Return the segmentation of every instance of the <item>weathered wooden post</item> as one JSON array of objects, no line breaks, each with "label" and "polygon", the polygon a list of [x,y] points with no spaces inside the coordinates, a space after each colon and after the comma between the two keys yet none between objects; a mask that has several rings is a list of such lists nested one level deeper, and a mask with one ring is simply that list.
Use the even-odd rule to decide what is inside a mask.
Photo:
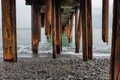
[{"label": "weathered wooden post", "polygon": [[76,49],[76,53],[79,53],[80,45],[81,35],[82,31],[81,33],[82,29],[81,31],[82,27],[82,6],[80,6],[79,17],[78,25],[77,34],[77,40]]},{"label": "weathered wooden post", "polygon": [[58,0],[56,0],[56,4],[57,2],[56,7],[56,25],[57,23],[56,28],[56,41],[57,45],[56,43],[56,48],[57,54],[60,54],[61,52],[61,20],[60,16],[61,18],[61,14],[60,1]]},{"label": "weathered wooden post", "polygon": [[41,27],[44,27],[45,21],[45,13],[41,13]]},{"label": "weathered wooden post", "polygon": [[13,61],[11,62],[17,61],[17,42],[16,38],[17,40],[16,35],[16,0],[1,0],[2,6],[2,32],[3,46],[3,53],[4,61]]},{"label": "weathered wooden post", "polygon": [[73,21],[74,13],[72,13],[70,17],[69,25],[70,29],[69,36],[69,43],[73,42],[72,41],[72,33],[73,25]]},{"label": "weathered wooden post", "polygon": [[82,11],[82,41],[83,55],[83,60],[86,61],[88,60],[88,43],[87,39],[88,41],[87,34],[87,0],[83,0],[81,1]]},{"label": "weathered wooden post", "polygon": [[109,23],[108,25],[109,21],[108,22],[109,18],[109,0],[103,0],[103,4],[102,13],[102,40],[108,44],[108,27]]},{"label": "weathered wooden post", "polygon": [[32,10],[32,50],[34,54],[38,53],[38,47],[40,39],[39,40],[40,36],[39,38],[40,34],[40,29],[41,23],[40,25],[41,19],[40,14],[41,16],[40,10],[40,6],[36,5],[35,6],[33,2],[31,6],[33,6],[30,8],[32,8],[31,12]]},{"label": "weathered wooden post", "polygon": [[68,42],[71,43],[70,37],[71,27],[71,19],[68,19]]},{"label": "weathered wooden post", "polygon": [[[60,10],[60,46],[61,48],[60,48],[62,52],[62,22],[61,20],[62,20],[61,16],[62,18],[61,13],[61,9]],[[61,6],[60,4],[60,9],[61,7]]]},{"label": "weathered wooden post", "polygon": [[52,0],[52,37],[53,49],[53,57],[55,60],[56,56],[56,0]]},{"label": "weathered wooden post", "polygon": [[46,0],[45,5],[45,35],[49,38],[51,34],[51,28],[52,14],[52,0]]},{"label": "weathered wooden post", "polygon": [[114,0],[114,5],[113,12],[114,10],[113,15],[113,23],[112,38],[112,44],[111,59],[111,66],[110,70],[111,68],[110,76],[110,80],[119,80],[120,78],[120,0]]},{"label": "weathered wooden post", "polygon": [[[88,17],[87,21],[87,25],[88,23],[87,27],[88,29],[87,28],[88,32],[87,30],[88,33],[88,37],[87,35],[88,39],[88,57],[91,61],[93,57],[92,52],[92,39],[93,41],[92,36],[92,4],[91,0],[87,0],[87,19]],[[107,0],[103,0],[105,1]]]},{"label": "weathered wooden post", "polygon": [[78,15],[78,10],[79,10],[77,6],[75,9],[75,50],[76,48],[75,53],[77,53],[77,51],[78,45],[77,47],[78,42],[77,44],[78,40],[77,42],[78,36],[78,18],[79,20]]}]

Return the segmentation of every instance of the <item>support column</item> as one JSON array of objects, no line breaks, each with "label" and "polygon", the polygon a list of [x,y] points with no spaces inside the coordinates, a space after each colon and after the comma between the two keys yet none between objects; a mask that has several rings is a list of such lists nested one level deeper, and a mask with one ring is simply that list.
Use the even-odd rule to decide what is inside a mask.
[{"label": "support column", "polygon": [[81,1],[82,11],[82,41],[83,55],[83,60],[86,61],[88,60],[88,43],[87,39],[88,41],[87,34],[87,0],[83,0]]},{"label": "support column", "polygon": [[[92,1],[91,0],[87,0],[87,16],[88,20],[87,18],[87,23],[88,25],[87,26],[88,30],[87,28],[88,32],[87,30],[88,36],[87,35],[88,38],[88,57],[91,61],[93,57],[92,50],[92,39],[93,41],[92,36]],[[105,1],[106,0],[104,0],[104,1]]]},{"label": "support column", "polygon": [[51,35],[51,27],[52,13],[52,0],[46,0],[45,7],[45,35],[49,38]]},{"label": "support column", "polygon": [[[61,9],[60,10],[60,45],[61,49],[60,47],[61,51],[62,53],[62,27],[61,14]],[[59,7],[61,8],[61,6]]]},{"label": "support column", "polygon": [[2,6],[2,32],[3,46],[3,53],[4,61],[13,61],[11,62],[17,61],[17,45],[16,30],[16,0],[1,0]]},{"label": "support column", "polygon": [[76,53],[79,53],[80,45],[81,35],[82,31],[81,33],[82,29],[82,6],[80,6],[79,16],[79,20],[77,32],[77,40],[76,49]]},{"label": "support column", "polygon": [[71,43],[70,37],[71,27],[71,19],[68,19],[68,42]]},{"label": "support column", "polygon": [[52,0],[52,37],[53,49],[53,57],[55,60],[56,56],[56,0]]},{"label": "support column", "polygon": [[56,7],[56,19],[57,17],[56,24],[57,24],[56,27],[56,43],[57,41],[56,48],[57,54],[60,54],[61,52],[61,21],[59,20],[61,20],[60,16],[61,18],[61,14],[60,1],[58,0],[56,0],[56,4],[57,2]]},{"label": "support column", "polygon": [[112,43],[111,58],[111,66],[110,70],[111,68],[110,75],[110,80],[119,80],[120,78],[120,0],[114,0],[114,5],[113,12],[114,10],[113,15],[113,27],[112,31],[113,29],[112,34]]},{"label": "support column", "polygon": [[41,27],[43,28],[45,24],[45,13],[41,13]]},{"label": "support column", "polygon": [[70,17],[69,28],[70,26],[69,38],[69,43],[73,42],[72,41],[72,33],[73,25],[73,21],[74,13],[72,13]]},{"label": "support column", "polygon": [[78,40],[77,42],[78,38],[78,18],[79,20],[78,15],[78,7],[76,7],[75,10],[75,50],[76,48],[75,53],[77,53],[77,51],[78,45],[77,47],[78,44]]},{"label": "support column", "polygon": [[41,26],[40,21],[41,23],[41,19],[40,14],[41,16],[40,11],[40,6],[39,6],[32,4],[31,8],[32,8],[31,12],[32,10],[32,50],[34,54],[37,54],[38,53],[38,49],[40,38],[40,31],[41,27],[40,29]]},{"label": "support column", "polygon": [[108,45],[108,27],[109,23],[108,25],[109,19],[109,0],[103,0],[103,4],[102,13],[102,39],[104,43],[105,41]]}]

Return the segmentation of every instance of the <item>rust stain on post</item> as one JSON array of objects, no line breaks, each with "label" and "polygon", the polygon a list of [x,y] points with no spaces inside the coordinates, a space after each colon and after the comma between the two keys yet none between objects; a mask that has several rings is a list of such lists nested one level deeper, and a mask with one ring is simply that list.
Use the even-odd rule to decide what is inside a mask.
[{"label": "rust stain on post", "polygon": [[103,4],[102,13],[102,40],[108,44],[108,25],[109,21],[108,23],[109,17],[109,0],[103,0]]},{"label": "rust stain on post", "polygon": [[32,50],[34,54],[38,53],[38,47],[40,39],[39,35],[40,37],[40,25],[41,27],[40,22],[41,22],[40,17],[41,13],[40,15],[40,6],[39,6],[32,4],[32,11],[31,9],[32,13]]},{"label": "rust stain on post", "polygon": [[2,6],[2,32],[3,46],[3,56],[5,61],[13,61],[11,62],[16,61],[17,61],[17,42],[16,38],[17,40],[16,35],[16,1],[14,0],[1,0]]},{"label": "rust stain on post", "polygon": [[111,67],[110,70],[111,68],[110,75],[110,80],[119,80],[120,78],[120,15],[119,17],[120,13],[120,0],[114,0],[114,6],[113,11],[114,9],[113,14],[113,24],[112,39],[112,43],[111,58]]},{"label": "rust stain on post", "polygon": [[88,34],[88,57],[91,61],[93,57],[92,52],[92,39],[93,41],[92,36],[92,4],[91,0],[88,0],[87,3],[87,19],[88,17],[87,22],[88,25],[87,26],[88,30],[87,28],[88,32],[87,30]]},{"label": "rust stain on post", "polygon": [[51,34],[51,27],[52,13],[52,0],[46,0],[45,7],[45,35],[49,38]]}]

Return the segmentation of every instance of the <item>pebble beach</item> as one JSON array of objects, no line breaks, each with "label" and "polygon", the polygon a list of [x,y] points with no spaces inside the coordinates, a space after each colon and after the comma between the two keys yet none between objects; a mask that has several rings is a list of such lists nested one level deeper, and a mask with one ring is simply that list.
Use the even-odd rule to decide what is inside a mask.
[{"label": "pebble beach", "polygon": [[17,62],[12,63],[10,62],[4,62],[2,57],[1,59],[0,57],[0,80],[109,80],[110,64],[110,58],[104,57],[94,57],[94,59],[93,60],[85,61],[82,60],[82,56],[81,56],[66,54],[57,55],[57,59],[53,59],[52,56],[52,54],[40,54],[38,55],[33,55],[33,57],[19,57]]}]

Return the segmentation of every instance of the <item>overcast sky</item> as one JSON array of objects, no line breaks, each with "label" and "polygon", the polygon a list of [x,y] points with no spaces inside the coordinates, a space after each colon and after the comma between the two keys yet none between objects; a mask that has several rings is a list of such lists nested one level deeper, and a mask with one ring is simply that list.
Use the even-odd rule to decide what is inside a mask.
[{"label": "overcast sky", "polygon": [[[30,28],[31,26],[31,7],[30,6],[26,6],[25,4],[25,0],[16,0],[16,4],[17,10],[16,9],[17,13],[17,28]],[[93,2],[92,6],[93,10],[92,9],[93,13],[92,11],[93,17],[93,27],[101,27],[102,21],[101,23],[102,19],[102,0],[92,0],[92,4]],[[109,5],[110,3],[109,8],[110,8],[109,13],[109,25],[111,28],[112,22],[112,13],[113,7],[112,9],[113,4],[113,0],[108,0],[110,1]],[[0,1],[0,29],[1,27],[1,0]]]}]

